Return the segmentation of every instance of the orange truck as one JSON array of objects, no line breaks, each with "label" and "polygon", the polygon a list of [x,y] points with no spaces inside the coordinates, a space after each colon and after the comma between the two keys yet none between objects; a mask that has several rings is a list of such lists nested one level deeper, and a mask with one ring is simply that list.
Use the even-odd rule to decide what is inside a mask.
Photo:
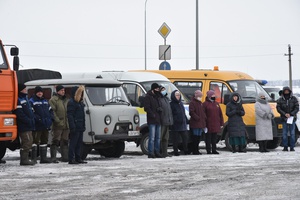
[{"label": "orange truck", "polygon": [[[0,39],[0,84],[1,82],[0,91],[0,160],[3,158],[6,152],[6,148],[17,139],[17,134],[16,115],[12,114],[12,110],[16,109],[18,96],[18,84],[17,80],[16,71],[18,70],[19,66],[18,48],[13,45],[4,45]],[[6,55],[4,46],[11,46],[10,52],[13,57],[13,70],[10,66]]]}]

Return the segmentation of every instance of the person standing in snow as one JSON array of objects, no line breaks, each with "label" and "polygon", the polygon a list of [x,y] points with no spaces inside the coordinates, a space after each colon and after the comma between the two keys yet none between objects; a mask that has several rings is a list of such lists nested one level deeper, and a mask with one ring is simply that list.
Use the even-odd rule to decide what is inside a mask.
[{"label": "person standing in snow", "polygon": [[204,107],[201,101],[202,96],[202,92],[200,90],[196,90],[194,93],[194,99],[193,97],[189,105],[190,124],[189,122],[189,124],[192,136],[192,151],[193,155],[201,155],[201,153],[199,150],[199,145],[202,133],[204,132],[203,130],[206,126],[206,115],[204,109]]},{"label": "person standing in snow", "polygon": [[230,101],[226,106],[226,114],[228,117],[228,127],[227,125],[229,136],[229,142],[232,148],[232,152],[235,153],[236,151],[236,146],[238,146],[238,151],[241,152],[246,152],[246,148],[245,150],[244,147],[246,144],[246,130],[244,122],[242,116],[246,115],[243,107],[242,104],[242,99],[240,95],[238,93],[234,92],[235,93],[232,93],[230,97]]},{"label": "person standing in snow", "polygon": [[161,86],[160,89],[161,94],[161,98],[159,98],[162,109],[161,118],[161,153],[163,157],[170,157],[170,156],[167,151],[168,147],[169,135],[169,125],[170,127],[173,123],[173,119],[172,112],[170,105],[170,99],[166,96],[168,95],[166,90],[165,87]]},{"label": "person standing in snow", "polygon": [[178,148],[179,138],[181,135],[183,146],[183,150],[185,155],[189,154],[188,153],[187,140],[187,118],[185,114],[185,109],[181,100],[181,95],[179,91],[178,90],[174,90],[171,94],[171,100],[170,104],[173,116],[173,124],[171,127],[172,132],[173,136],[173,146],[174,154],[175,156],[179,156]]},{"label": "person standing in snow", "polygon": [[205,136],[206,150],[208,155],[209,154],[219,154],[216,149],[217,133],[220,132],[224,124],[222,113],[222,111],[219,105],[215,100],[215,92],[212,90],[208,90],[206,100],[203,104],[205,112],[207,118],[206,123],[208,131]]},{"label": "person standing in snow", "polygon": [[47,157],[47,147],[48,141],[49,131],[51,128],[53,117],[53,112],[48,102],[44,97],[43,95],[43,91],[42,87],[36,85],[35,90],[35,94],[30,98],[30,102],[34,112],[36,128],[34,132],[32,133],[33,137],[33,143],[38,147],[37,149],[39,150],[41,159],[40,158],[40,163],[51,163],[51,162]]},{"label": "person standing in snow", "polygon": [[[282,88],[282,96],[277,100],[277,104],[276,108],[277,110],[280,114],[283,124],[283,137],[282,135],[284,149],[282,150],[284,151],[288,151],[288,132],[290,132],[290,151],[296,151],[294,150],[295,142],[295,123],[297,118],[297,114],[299,111],[299,104],[297,98],[292,94],[292,90],[288,87],[287,86]],[[288,120],[292,120],[289,123]]]},{"label": "person standing in snow", "polygon": [[67,108],[67,112],[68,122],[70,130],[70,134],[69,155],[68,153],[69,164],[83,164],[88,163],[81,159],[80,150],[82,145],[83,139],[83,133],[86,129],[85,122],[85,117],[83,99],[84,86],[78,86],[80,87],[74,86],[76,87],[73,87],[71,92],[72,96],[68,103]]},{"label": "person standing in snow", "polygon": [[267,149],[267,141],[269,140],[273,140],[272,121],[274,117],[274,115],[270,105],[268,103],[264,94],[265,93],[260,92],[257,98],[255,105],[255,110],[256,124],[255,128],[256,134],[256,141],[258,142],[259,146],[259,150],[261,153],[265,152],[269,152]]}]

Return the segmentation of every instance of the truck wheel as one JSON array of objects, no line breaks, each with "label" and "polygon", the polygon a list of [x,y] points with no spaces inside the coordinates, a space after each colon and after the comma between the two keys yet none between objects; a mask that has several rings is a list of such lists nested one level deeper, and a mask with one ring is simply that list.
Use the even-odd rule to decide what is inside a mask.
[{"label": "truck wheel", "polygon": [[148,133],[144,133],[146,134],[142,134],[144,135],[142,136],[140,144],[142,152],[144,153],[142,154],[148,155],[148,149],[149,135]]},{"label": "truck wheel", "polygon": [[88,155],[91,151],[92,149],[89,145],[83,144],[82,143],[81,150],[81,159],[84,160],[85,160]]},{"label": "truck wheel", "polygon": [[0,160],[3,158],[6,152],[6,146],[5,142],[0,142]]},{"label": "truck wheel", "polygon": [[112,146],[108,148],[104,149],[98,149],[99,154],[105,157],[112,158],[118,158],[124,153],[125,147],[125,143],[122,141],[117,141],[111,144]]},{"label": "truck wheel", "polygon": [[279,146],[281,142],[281,138],[277,137],[275,139],[274,137],[272,141],[268,141],[267,144],[267,148],[270,149],[275,149]]}]

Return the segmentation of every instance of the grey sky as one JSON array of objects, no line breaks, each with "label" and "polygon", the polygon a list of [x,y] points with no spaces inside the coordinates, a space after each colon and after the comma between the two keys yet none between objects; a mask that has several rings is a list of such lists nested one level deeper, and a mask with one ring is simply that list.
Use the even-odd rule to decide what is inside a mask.
[{"label": "grey sky", "polygon": [[[63,72],[72,71],[85,72],[89,71],[145,69],[144,52],[145,0],[64,0],[29,0],[25,1],[11,0],[0,0],[1,31],[0,36],[4,43],[15,44],[20,48],[21,69],[38,68],[57,70]],[[200,56],[200,68],[211,69],[217,64],[221,70],[236,70],[245,72],[256,78],[271,80],[282,79],[288,79],[288,57],[284,56],[287,51],[288,43],[292,46],[293,79],[300,79],[300,0],[199,0]],[[195,69],[195,45],[195,9],[196,0],[148,0],[146,5],[147,15],[147,69],[158,69],[161,62],[158,58],[158,46],[164,44],[163,38],[159,35],[158,30],[162,23],[166,21],[171,30],[166,42],[172,46],[172,59],[168,61],[173,69]]]}]

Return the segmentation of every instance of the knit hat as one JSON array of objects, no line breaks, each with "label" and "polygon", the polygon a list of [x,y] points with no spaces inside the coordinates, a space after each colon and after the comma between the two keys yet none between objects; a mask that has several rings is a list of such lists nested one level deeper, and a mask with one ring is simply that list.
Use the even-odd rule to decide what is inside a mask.
[{"label": "knit hat", "polygon": [[263,92],[259,92],[258,95],[259,98],[263,97],[261,96],[265,97],[265,94]]},{"label": "knit hat", "polygon": [[153,90],[157,88],[161,88],[160,87],[157,83],[153,83],[151,86],[151,90]]},{"label": "knit hat", "polygon": [[200,90],[196,90],[194,93],[194,95],[196,98],[199,97],[201,98],[202,96],[202,92]]},{"label": "knit hat", "polygon": [[25,84],[23,83],[19,83],[18,86],[18,90],[19,92],[26,88]]},{"label": "knit hat", "polygon": [[35,94],[39,92],[43,92],[42,88],[43,87],[37,86],[35,88]]},{"label": "knit hat", "polygon": [[57,84],[56,89],[57,92],[61,90],[62,89],[64,89],[64,86],[60,85],[58,85]]},{"label": "knit hat", "polygon": [[209,98],[213,97],[211,96],[214,95],[216,93],[212,90],[209,90],[208,92],[207,90],[207,97]]}]

